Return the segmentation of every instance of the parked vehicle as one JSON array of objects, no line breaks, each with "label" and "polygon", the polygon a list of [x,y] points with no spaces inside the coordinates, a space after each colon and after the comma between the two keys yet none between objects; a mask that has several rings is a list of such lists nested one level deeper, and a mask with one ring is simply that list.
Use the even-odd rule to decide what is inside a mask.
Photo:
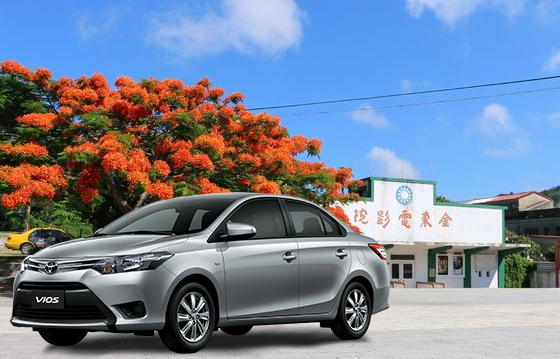
[{"label": "parked vehicle", "polygon": [[20,234],[8,234],[5,244],[5,247],[9,249],[20,250],[22,254],[31,254],[39,250],[55,244],[71,240],[72,238],[69,234],[59,229],[53,228],[35,228]]},{"label": "parked vehicle", "polygon": [[22,327],[32,327],[50,344],[64,346],[77,344],[91,331],[125,332],[151,336],[157,330],[162,341],[170,350],[180,353],[195,352],[204,347],[218,328],[230,335],[244,335],[255,325],[309,322],[319,322],[321,327],[329,327],[340,339],[357,339],[362,337],[369,327],[372,314],[388,308],[389,279],[384,248],[372,239],[359,234],[316,204],[289,196],[245,193],[227,193],[176,198],[147,205],[118,219],[89,237],[53,246],[25,259],[14,283],[12,325]]}]

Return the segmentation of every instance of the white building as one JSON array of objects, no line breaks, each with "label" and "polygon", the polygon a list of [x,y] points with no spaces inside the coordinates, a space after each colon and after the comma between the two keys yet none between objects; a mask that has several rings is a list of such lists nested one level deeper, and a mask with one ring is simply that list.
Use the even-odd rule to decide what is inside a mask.
[{"label": "white building", "polygon": [[505,256],[521,249],[519,244],[505,244],[504,207],[486,205],[436,202],[436,183],[431,181],[379,178],[372,177],[364,180],[360,191],[363,201],[348,204],[344,208],[352,223],[361,229],[364,234],[373,238],[387,249],[387,260],[392,282],[406,282],[409,287],[416,287],[417,283],[428,282],[445,283],[446,287],[504,287],[505,264],[504,260]]}]

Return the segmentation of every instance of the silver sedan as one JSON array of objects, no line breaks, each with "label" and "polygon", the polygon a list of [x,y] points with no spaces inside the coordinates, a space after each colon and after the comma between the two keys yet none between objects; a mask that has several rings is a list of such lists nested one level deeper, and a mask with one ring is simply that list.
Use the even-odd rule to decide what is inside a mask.
[{"label": "silver sedan", "polygon": [[320,207],[310,202],[289,196],[242,193],[231,193],[181,197],[147,205],[120,218],[89,237],[55,245],[25,259],[14,283],[13,315],[10,322],[15,326],[34,328],[50,344],[62,346],[78,344],[90,330],[151,335],[157,330],[164,344],[173,351],[180,353],[196,352],[205,346],[217,328],[231,335],[244,335],[255,325],[314,322],[331,329],[339,339],[360,339],[368,329],[372,314],[388,308],[389,281],[384,248],[372,239],[361,235]]}]

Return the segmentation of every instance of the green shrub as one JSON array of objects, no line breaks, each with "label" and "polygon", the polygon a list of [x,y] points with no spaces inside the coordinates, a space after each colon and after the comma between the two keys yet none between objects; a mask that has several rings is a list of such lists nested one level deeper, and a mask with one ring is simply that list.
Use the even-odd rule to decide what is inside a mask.
[{"label": "green shrub", "polygon": [[519,253],[514,253],[505,258],[505,288],[520,288],[529,286],[530,277],[530,273],[534,272],[534,264],[526,259]]}]

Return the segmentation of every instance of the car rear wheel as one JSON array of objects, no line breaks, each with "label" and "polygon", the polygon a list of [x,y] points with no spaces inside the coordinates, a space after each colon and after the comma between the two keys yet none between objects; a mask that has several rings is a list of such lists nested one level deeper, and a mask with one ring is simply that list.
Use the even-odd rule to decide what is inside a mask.
[{"label": "car rear wheel", "polygon": [[39,330],[39,333],[44,340],[49,343],[53,345],[60,346],[70,346],[74,345],[78,343],[86,336],[88,332],[84,330],[64,329],[51,329],[47,330]]},{"label": "car rear wheel", "polygon": [[371,318],[371,303],[368,292],[363,285],[357,282],[352,282],[345,290],[341,299],[337,315],[331,326],[333,333],[339,338],[344,340],[351,339],[360,339],[365,333],[369,326]]},{"label": "car rear wheel", "polygon": [[198,283],[187,283],[178,289],[171,297],[167,310],[166,319],[166,323],[163,329],[159,331],[159,335],[163,343],[171,350],[178,353],[194,353],[201,349],[207,344],[210,339],[215,326],[216,316],[212,298],[204,286]]},{"label": "car rear wheel", "polygon": [[25,255],[29,255],[33,253],[34,249],[34,246],[30,243],[26,242],[21,245],[20,248],[21,253]]},{"label": "car rear wheel", "polygon": [[227,334],[235,336],[243,335],[249,332],[252,328],[252,326],[236,326],[234,327],[222,327],[221,330]]}]

